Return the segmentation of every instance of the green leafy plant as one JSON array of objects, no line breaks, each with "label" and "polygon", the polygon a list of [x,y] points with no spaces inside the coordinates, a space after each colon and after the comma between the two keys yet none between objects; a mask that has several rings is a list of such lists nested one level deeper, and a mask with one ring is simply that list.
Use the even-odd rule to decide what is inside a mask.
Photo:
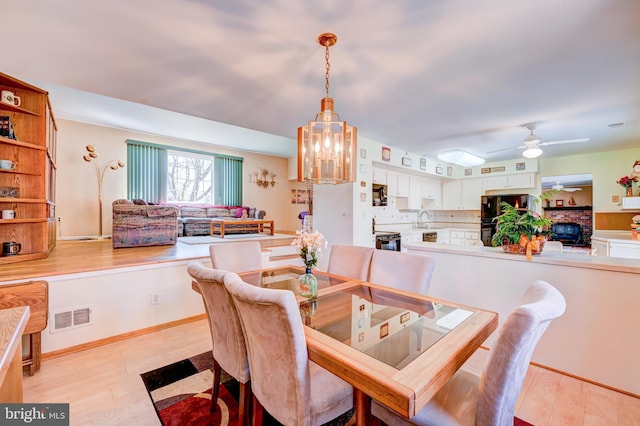
[{"label": "green leafy plant", "polygon": [[[554,220],[543,216],[532,210],[521,210],[507,203],[501,202],[502,214],[498,216],[493,220],[497,222],[497,229],[492,239],[492,246],[500,246],[506,243],[511,244],[515,244],[519,242],[522,235],[526,236],[530,241],[536,236],[545,236],[553,234],[550,228]],[[549,191],[542,194],[534,200],[534,204],[544,201],[552,200],[555,191]]]}]

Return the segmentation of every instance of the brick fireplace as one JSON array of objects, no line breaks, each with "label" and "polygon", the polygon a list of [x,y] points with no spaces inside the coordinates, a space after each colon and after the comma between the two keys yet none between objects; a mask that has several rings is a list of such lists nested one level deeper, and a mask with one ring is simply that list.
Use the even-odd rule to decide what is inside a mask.
[{"label": "brick fireplace", "polygon": [[593,231],[593,221],[592,206],[584,206],[582,207],[559,207],[545,208],[544,211],[545,216],[550,217],[555,223],[566,222],[578,223],[581,227],[585,244],[590,245],[591,243],[591,238]]}]

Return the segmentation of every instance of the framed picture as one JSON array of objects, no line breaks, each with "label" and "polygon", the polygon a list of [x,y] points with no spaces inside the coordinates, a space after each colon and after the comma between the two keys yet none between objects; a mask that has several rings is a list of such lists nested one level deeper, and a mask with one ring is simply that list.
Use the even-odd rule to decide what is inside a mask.
[{"label": "framed picture", "polygon": [[452,176],[452,170],[453,172],[452,166],[447,166],[447,176]]},{"label": "framed picture", "polygon": [[389,332],[389,324],[388,322],[383,324],[380,327],[380,339],[381,339],[388,336]]},{"label": "framed picture", "polygon": [[410,318],[410,314],[408,311],[400,316],[400,322],[401,324],[407,322]]},{"label": "framed picture", "polygon": [[562,200],[556,200],[555,202],[555,206],[557,207],[561,207],[564,206],[564,201]]},{"label": "framed picture", "polygon": [[407,157],[402,157],[402,165],[405,166],[410,167],[412,165],[412,161],[411,158]]},{"label": "framed picture", "polygon": [[437,165],[435,170],[436,172],[436,174],[443,174],[443,167],[441,165]]},{"label": "framed picture", "polygon": [[426,172],[427,166],[426,162],[427,163],[425,158],[420,158],[420,170],[425,170]]},{"label": "framed picture", "polygon": [[382,160],[385,161],[389,162],[391,157],[390,148],[386,147],[382,147]]},{"label": "framed picture", "polygon": [[467,176],[471,176],[472,174],[472,168],[465,168],[464,171],[464,175]]},{"label": "framed picture", "polygon": [[515,166],[515,168],[517,171],[521,171],[526,169],[526,163],[524,162],[517,162]]},{"label": "framed picture", "polygon": [[366,149],[360,149],[360,158],[365,159],[366,159]]}]

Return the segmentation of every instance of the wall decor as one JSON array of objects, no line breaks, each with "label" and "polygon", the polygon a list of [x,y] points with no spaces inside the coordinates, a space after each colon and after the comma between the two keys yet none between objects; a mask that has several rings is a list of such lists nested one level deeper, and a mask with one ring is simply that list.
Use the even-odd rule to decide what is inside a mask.
[{"label": "wall decor", "polygon": [[411,167],[412,163],[412,162],[411,158],[407,157],[402,157],[402,165],[404,166]]},{"label": "wall decor", "polygon": [[274,187],[276,183],[275,179],[276,177],[276,172],[271,172],[264,168],[260,167],[258,171],[250,174],[250,182],[255,183],[260,187],[264,188],[268,188],[269,186]]},{"label": "wall decor", "polygon": [[472,168],[465,168],[464,173],[465,176],[471,176],[472,174]]},{"label": "wall decor", "polygon": [[515,166],[515,169],[518,171],[522,171],[526,169],[526,163],[524,162],[517,162]]},{"label": "wall decor", "polygon": [[563,207],[564,205],[564,200],[555,200],[555,203],[556,207]]},{"label": "wall decor", "polygon": [[389,147],[382,147],[382,160],[385,161],[389,162],[391,157],[391,151]]},{"label": "wall decor", "polygon": [[452,172],[453,172],[452,166],[447,166],[447,176],[452,176]]},{"label": "wall decor", "polygon": [[292,189],[291,192],[291,204],[307,204],[309,199],[309,190],[301,189]]},{"label": "wall decor", "polygon": [[507,169],[506,168],[505,166],[500,166],[496,167],[491,167],[481,168],[481,174],[486,174],[498,172],[503,172]]},{"label": "wall decor", "polygon": [[366,159],[366,149],[360,149],[360,156],[362,159]]},{"label": "wall decor", "polygon": [[427,162],[425,158],[420,158],[420,170],[422,170],[426,171],[427,167]]},{"label": "wall decor", "polygon": [[437,165],[435,170],[436,172],[436,174],[443,174],[443,167],[441,165]]}]

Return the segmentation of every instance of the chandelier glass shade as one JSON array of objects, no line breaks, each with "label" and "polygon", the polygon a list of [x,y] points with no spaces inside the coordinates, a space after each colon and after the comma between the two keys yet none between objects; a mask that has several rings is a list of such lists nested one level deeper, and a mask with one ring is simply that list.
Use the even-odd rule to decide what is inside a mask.
[{"label": "chandelier glass shade", "polygon": [[357,143],[357,128],[347,125],[334,110],[334,100],[329,97],[329,46],[336,44],[337,38],[334,34],[321,34],[318,38],[318,42],[326,48],[325,58],[326,62],[326,95],[321,101],[320,112],[308,124],[298,128],[298,181],[302,182],[306,181],[316,184],[336,184],[352,182],[356,181],[355,164],[355,159]]}]

